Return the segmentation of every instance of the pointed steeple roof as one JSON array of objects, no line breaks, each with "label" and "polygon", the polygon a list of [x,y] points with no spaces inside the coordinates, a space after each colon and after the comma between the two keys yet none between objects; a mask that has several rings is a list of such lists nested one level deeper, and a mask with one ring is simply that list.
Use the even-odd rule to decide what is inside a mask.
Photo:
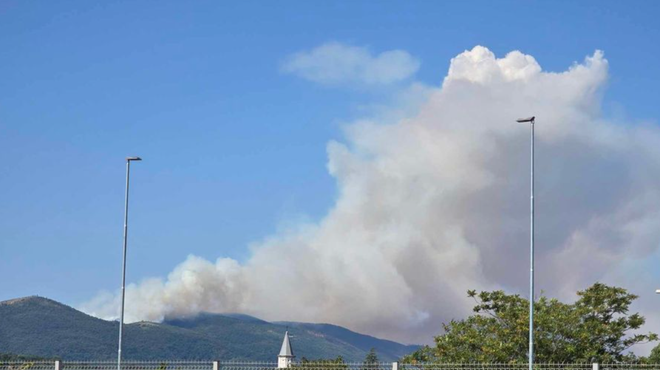
[{"label": "pointed steeple roof", "polygon": [[294,356],[290,342],[289,338],[288,331],[286,331],[285,334],[281,349],[279,355],[279,357],[294,357]]}]

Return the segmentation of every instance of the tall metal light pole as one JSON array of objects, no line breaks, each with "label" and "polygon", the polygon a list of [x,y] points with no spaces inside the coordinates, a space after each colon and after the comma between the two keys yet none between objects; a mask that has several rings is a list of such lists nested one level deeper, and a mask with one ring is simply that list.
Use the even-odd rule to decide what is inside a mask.
[{"label": "tall metal light pole", "polygon": [[127,247],[128,213],[129,191],[130,167],[131,161],[141,161],[141,157],[126,157],[126,180],[125,203],[125,209],[123,239],[123,253],[122,274],[121,297],[120,322],[119,329],[118,352],[118,358],[117,369],[121,370],[122,348],[124,314],[125,300],[125,279],[126,263]]},{"label": "tall metal light pole", "polygon": [[518,119],[517,123],[530,123],[531,155],[530,180],[530,252],[530,284],[529,307],[529,345],[528,356],[529,370],[533,370],[534,352],[534,325],[533,321],[534,317],[534,129],[535,117],[533,117]]}]

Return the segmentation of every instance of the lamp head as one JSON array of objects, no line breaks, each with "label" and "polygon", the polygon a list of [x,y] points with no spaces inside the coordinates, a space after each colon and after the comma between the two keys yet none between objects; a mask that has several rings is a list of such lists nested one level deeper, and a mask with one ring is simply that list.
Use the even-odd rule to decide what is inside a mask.
[{"label": "lamp head", "polygon": [[143,160],[139,157],[127,157],[126,160],[129,161],[140,161]]},{"label": "lamp head", "polygon": [[535,116],[531,116],[533,117],[523,118],[517,119],[516,122],[521,123],[525,123],[529,122],[534,123],[535,119]]}]

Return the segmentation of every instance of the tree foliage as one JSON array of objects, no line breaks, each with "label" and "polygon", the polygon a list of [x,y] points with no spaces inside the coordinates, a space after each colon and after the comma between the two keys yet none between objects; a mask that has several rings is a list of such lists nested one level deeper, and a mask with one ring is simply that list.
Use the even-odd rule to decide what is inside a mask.
[{"label": "tree foliage", "polygon": [[[602,363],[628,361],[638,359],[628,350],[634,345],[659,339],[655,333],[641,334],[636,332],[646,321],[639,313],[629,313],[629,307],[638,296],[628,293],[625,289],[597,283],[583,291],[578,291],[578,300],[570,304],[542,296],[534,303],[535,313],[534,327],[535,362],[597,362]],[[502,291],[484,292],[469,291],[467,296],[475,299],[474,315],[462,320],[455,320],[443,325],[444,333],[436,337],[434,347],[426,346],[406,357],[407,362],[480,362],[527,363],[529,324],[529,301],[517,295],[509,295]]]},{"label": "tree foliage", "polygon": [[370,350],[365,357],[364,364],[371,365],[378,364],[379,362],[375,348],[371,348]]},{"label": "tree foliage", "polygon": [[365,357],[364,361],[363,362],[363,366],[360,368],[363,370],[376,370],[378,369],[379,361],[375,348],[371,348],[370,350]]},{"label": "tree foliage", "polygon": [[648,357],[644,359],[646,363],[653,364],[660,364],[660,345],[657,345],[651,352]]},{"label": "tree foliage", "polygon": [[36,361],[55,360],[55,358],[46,358],[38,356],[24,355],[9,353],[0,353],[0,368],[3,362],[11,362]]}]

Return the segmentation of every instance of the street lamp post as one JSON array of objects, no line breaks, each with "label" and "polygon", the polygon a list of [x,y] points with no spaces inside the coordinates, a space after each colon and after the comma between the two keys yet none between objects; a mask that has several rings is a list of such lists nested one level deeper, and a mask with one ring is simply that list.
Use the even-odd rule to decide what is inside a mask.
[{"label": "street lamp post", "polygon": [[128,213],[129,190],[130,168],[130,163],[133,161],[141,161],[141,157],[126,157],[126,180],[125,203],[124,230],[123,228],[123,251],[122,274],[121,297],[120,322],[119,329],[118,352],[118,358],[117,369],[121,370],[122,348],[124,314],[125,300],[125,279],[126,263],[127,247]]},{"label": "street lamp post", "polygon": [[529,370],[533,370],[534,352],[534,340],[533,333],[534,325],[533,321],[534,317],[534,129],[535,117],[533,117],[518,119],[517,123],[530,123],[531,158],[530,175],[530,258],[530,284],[529,307],[529,345],[528,356]]}]

